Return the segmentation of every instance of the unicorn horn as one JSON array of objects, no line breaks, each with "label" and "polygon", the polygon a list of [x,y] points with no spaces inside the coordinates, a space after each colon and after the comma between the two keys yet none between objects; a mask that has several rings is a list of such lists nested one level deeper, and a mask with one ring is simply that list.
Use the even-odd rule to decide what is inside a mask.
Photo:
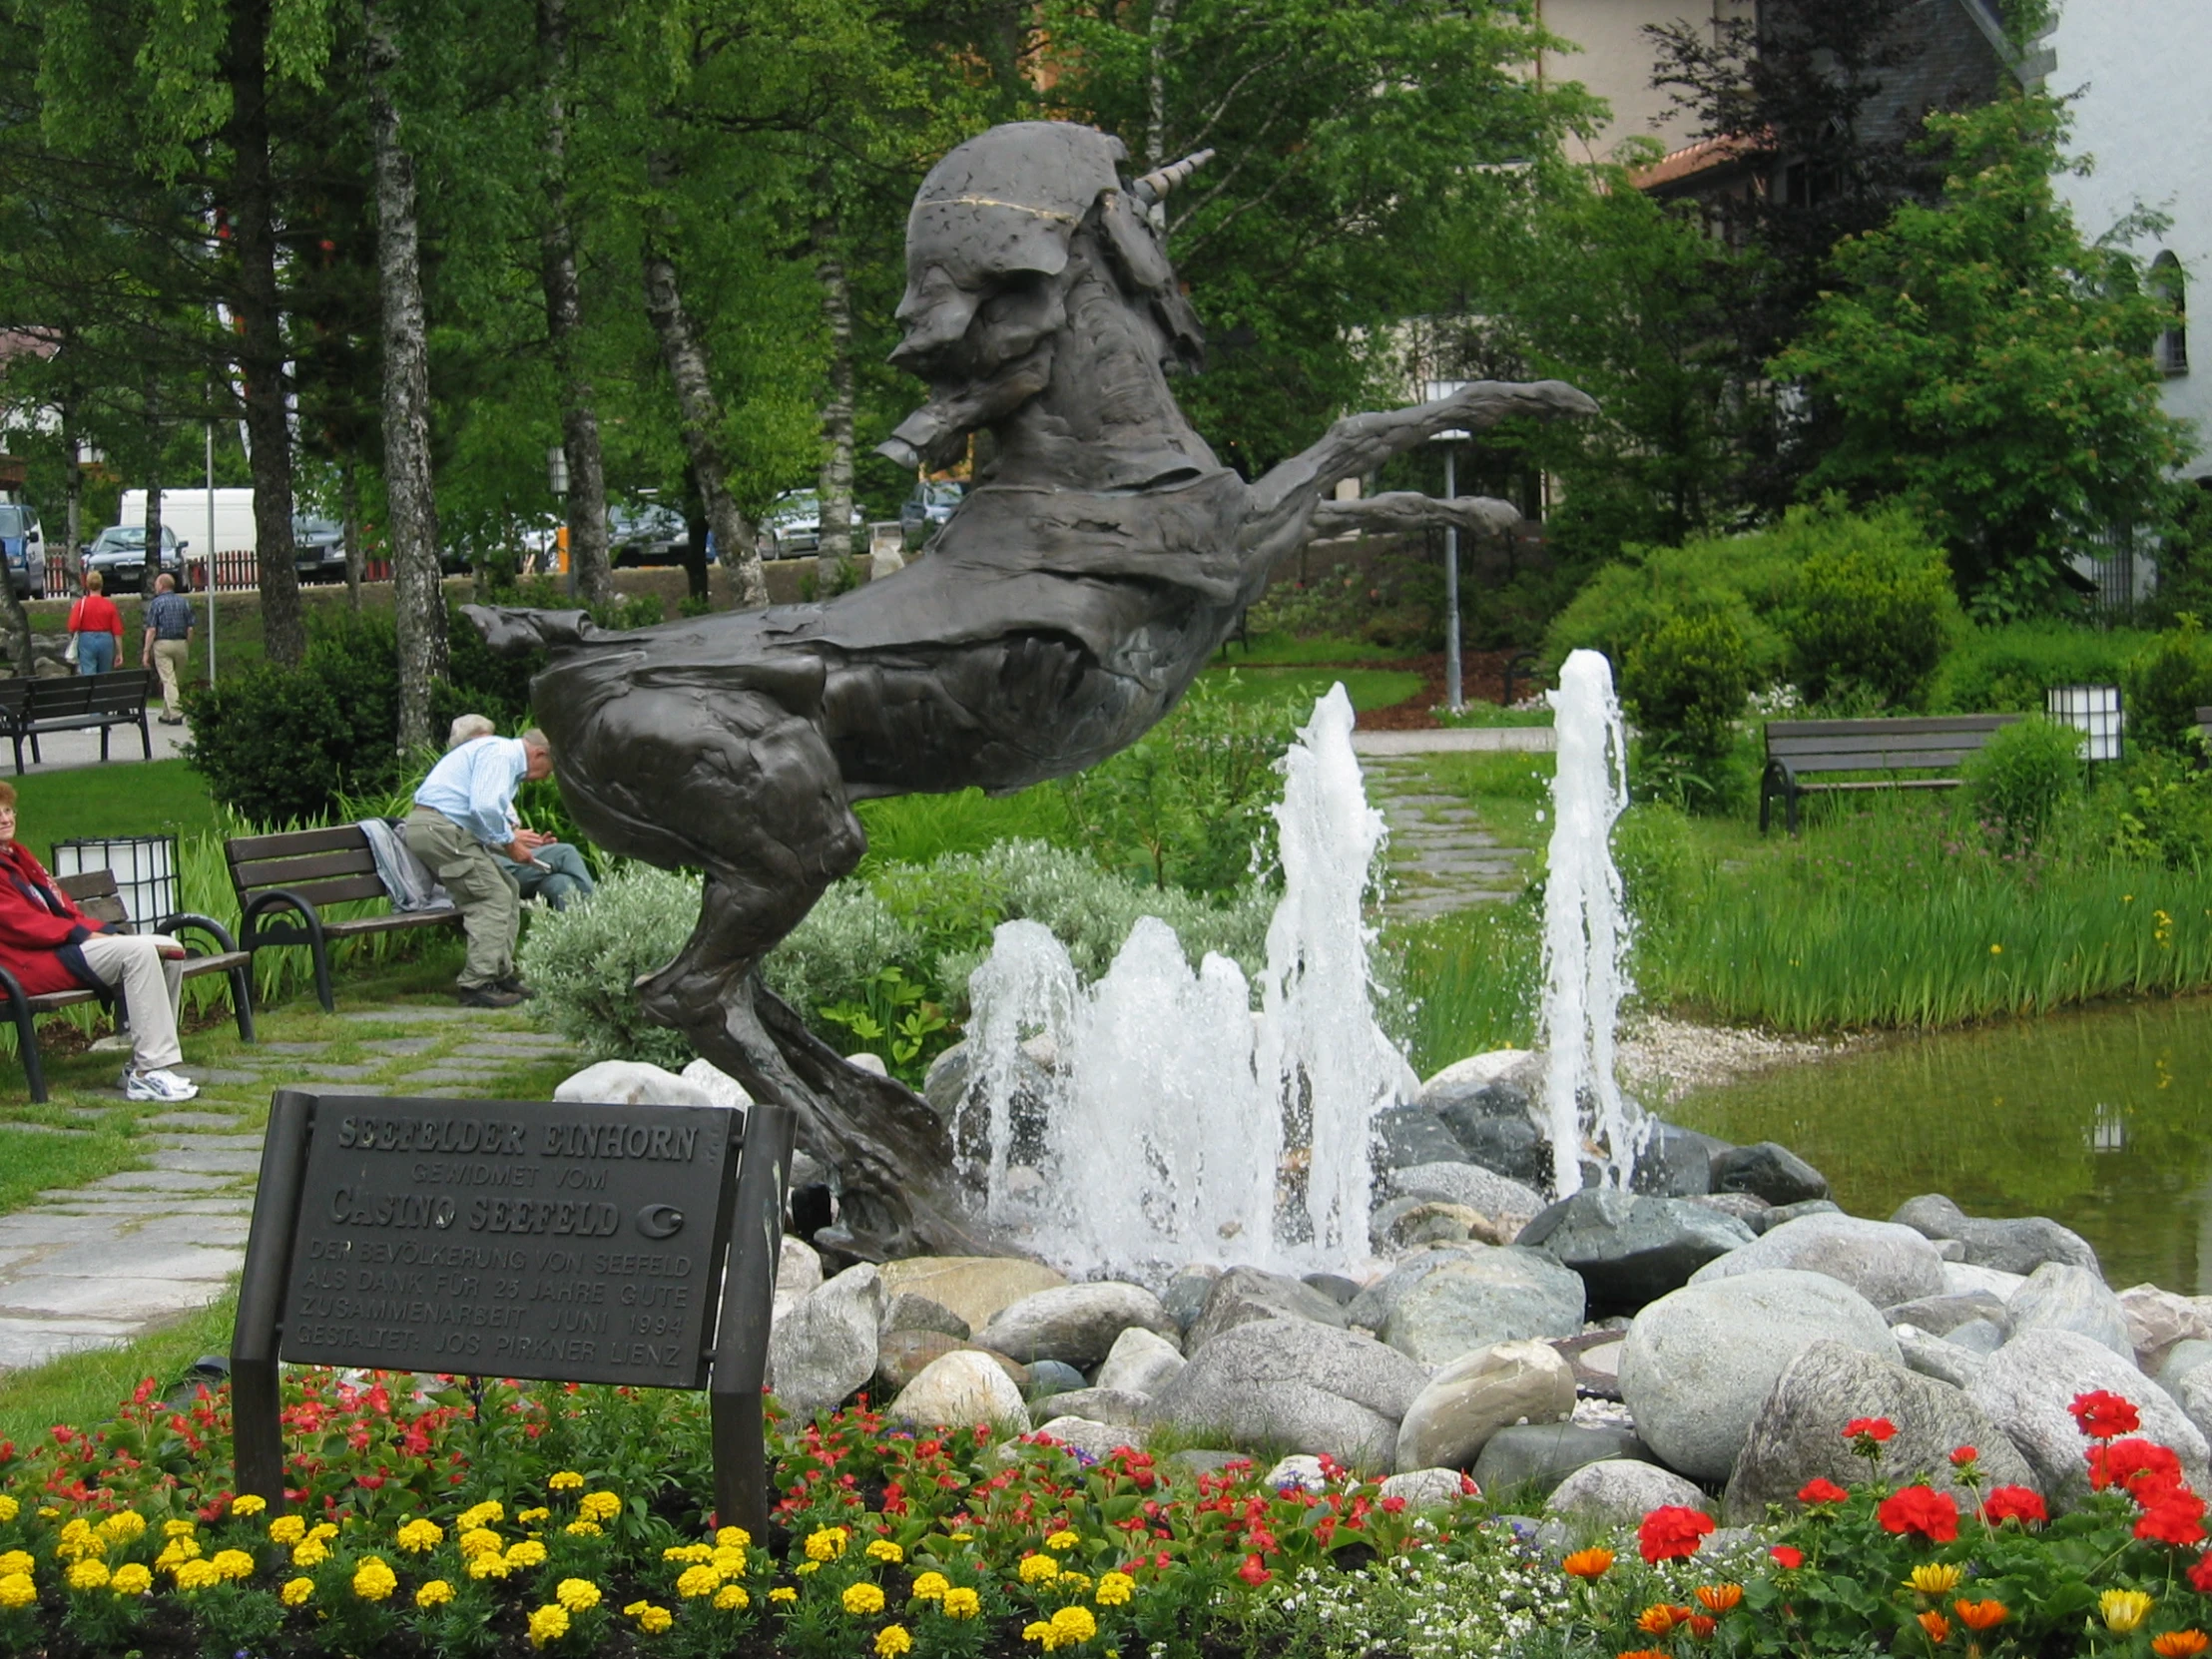
[{"label": "unicorn horn", "polygon": [[1216,152],[1209,147],[1144,175],[1133,183],[1131,190],[1138,200],[1148,206],[1160,202],[1178,185],[1215,156]]}]

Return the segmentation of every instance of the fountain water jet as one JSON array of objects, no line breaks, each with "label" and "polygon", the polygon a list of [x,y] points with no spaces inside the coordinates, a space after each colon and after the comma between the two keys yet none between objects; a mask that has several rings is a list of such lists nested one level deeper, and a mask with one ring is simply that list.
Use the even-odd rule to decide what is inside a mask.
[{"label": "fountain water jet", "polygon": [[[1369,1256],[1370,1118],[1418,1085],[1373,1016],[1364,897],[1383,833],[1382,818],[1367,804],[1351,739],[1354,712],[1341,685],[1323,698],[1283,762],[1285,797],[1276,810],[1285,888],[1270,925],[1258,1013],[1238,965],[1210,954],[1194,974],[1172,929],[1154,917],[1140,920],[1104,976],[1082,987],[1063,948],[1041,924],[1018,920],[998,927],[992,953],[970,981],[976,1083],[959,1140],[985,1147],[983,1216],[1056,1265],[1159,1282],[1185,1261],[1222,1258],[1289,1271],[1344,1268]],[[1056,1063],[1043,1075],[1022,1063],[1021,1042],[1040,1034],[1051,1038]],[[1019,1189],[1011,1176],[1017,1146],[1034,1158],[1042,1184]]]},{"label": "fountain water jet", "polygon": [[1625,959],[1631,935],[1621,881],[1608,849],[1611,828],[1627,805],[1625,734],[1607,659],[1596,651],[1577,650],[1561,667],[1559,689],[1548,696],[1554,710],[1556,768],[1553,783],[1554,824],[1548,850],[1538,1042],[1545,1050],[1544,1105],[1553,1155],[1555,1199],[1568,1197],[1582,1188],[1584,1156],[1594,1150],[1602,1184],[1627,1189],[1649,1129],[1648,1121],[1621,1093],[1615,1075],[1615,1037],[1619,1006],[1631,988]]}]

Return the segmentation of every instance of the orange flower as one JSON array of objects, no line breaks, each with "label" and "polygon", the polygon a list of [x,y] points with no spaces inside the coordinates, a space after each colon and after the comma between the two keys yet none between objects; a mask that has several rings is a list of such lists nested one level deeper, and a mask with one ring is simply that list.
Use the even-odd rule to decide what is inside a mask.
[{"label": "orange flower", "polygon": [[2204,1631],[2194,1628],[2163,1633],[2153,1638],[2150,1645],[2153,1652],[2160,1659],[2199,1659],[2212,1644],[2212,1639]]},{"label": "orange flower", "polygon": [[1677,1622],[1677,1609],[1667,1604],[1656,1604],[1644,1610],[1637,1619],[1637,1628],[1647,1635],[1664,1636],[1672,1631]]},{"label": "orange flower", "polygon": [[1610,1550],[1593,1547],[1567,1554],[1562,1563],[1562,1569],[1569,1576],[1589,1580],[1601,1577],[1609,1570],[1615,1558]]},{"label": "orange flower", "polygon": [[1994,1599],[1976,1601],[1958,1600],[1953,1602],[1953,1610],[1962,1624],[1976,1632],[1985,1631],[2003,1622],[2008,1616],[2008,1610],[2002,1602]]},{"label": "orange flower", "polygon": [[1701,1641],[1710,1639],[1717,1627],[1717,1620],[1709,1615],[1692,1613],[1684,1622],[1692,1637]]},{"label": "orange flower", "polygon": [[1719,1615],[1730,1611],[1740,1603],[1743,1593],[1742,1585],[1735,1583],[1701,1586],[1695,1589],[1696,1598],[1711,1612]]},{"label": "orange flower", "polygon": [[1630,1650],[1619,1654],[1616,1659],[1672,1659],[1672,1656],[1657,1650]]},{"label": "orange flower", "polygon": [[1950,1623],[1940,1613],[1931,1610],[1917,1614],[1917,1619],[1934,1643],[1939,1644],[1947,1640],[1950,1634]]}]

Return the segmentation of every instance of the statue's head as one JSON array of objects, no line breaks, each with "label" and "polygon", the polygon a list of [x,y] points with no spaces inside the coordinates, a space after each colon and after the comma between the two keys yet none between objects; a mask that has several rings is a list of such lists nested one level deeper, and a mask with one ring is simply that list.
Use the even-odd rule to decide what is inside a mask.
[{"label": "statue's head", "polygon": [[1120,140],[1083,125],[1037,122],[998,126],[954,148],[929,172],[917,193],[907,225],[907,283],[896,313],[905,333],[890,359],[929,381],[936,397],[881,448],[896,460],[943,462],[955,457],[968,431],[1002,417],[1042,387],[1052,337],[1066,325],[1065,279],[1080,241],[1091,239],[1126,303],[1145,318],[1169,366],[1199,367],[1204,345],[1195,315],[1179,289],[1147,208],[1181,172],[1169,168],[1131,186],[1119,176],[1126,152]]}]

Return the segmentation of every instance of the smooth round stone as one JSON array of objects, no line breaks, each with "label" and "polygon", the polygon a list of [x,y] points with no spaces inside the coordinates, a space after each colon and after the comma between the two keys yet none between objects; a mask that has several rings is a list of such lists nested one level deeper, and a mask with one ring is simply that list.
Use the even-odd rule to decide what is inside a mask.
[{"label": "smooth round stone", "polygon": [[1592,1463],[1611,1460],[1652,1461],[1649,1449],[1633,1431],[1623,1428],[1567,1422],[1517,1424],[1499,1429],[1484,1445],[1473,1467],[1473,1477],[1485,1493],[1500,1493],[1521,1487],[1533,1487],[1546,1495],[1571,1473]]},{"label": "smooth round stone", "polygon": [[1710,1513],[1714,1505],[1696,1484],[1653,1463],[1629,1460],[1609,1460],[1589,1463],[1567,1475],[1546,1498],[1544,1508],[1550,1513],[1575,1516],[1609,1526],[1634,1524],[1653,1509],[1665,1506],[1682,1506]]},{"label": "smooth round stone", "polygon": [[1944,1293],[1943,1260],[1932,1241],[1909,1227],[1840,1215],[1814,1215],[1771,1228],[1750,1245],[1713,1260],[1692,1276],[1691,1284],[1777,1269],[1820,1273],[1844,1283],[1878,1309]]},{"label": "smooth round stone", "polygon": [[1515,1423],[1555,1422],[1572,1414],[1576,1392],[1571,1369],[1555,1350],[1542,1342],[1512,1341],[1467,1355],[1442,1369],[1416,1396],[1399,1424],[1396,1456],[1399,1473],[1426,1467],[1465,1467],[1471,1465],[1493,1435]]},{"label": "smooth round stone", "polygon": [[1087,1384],[1081,1372],[1059,1361],[1045,1360],[1035,1362],[1029,1366],[1031,1382],[1027,1397],[1032,1401],[1085,1388]]},{"label": "smooth round stone", "polygon": [[1572,1336],[1582,1329],[1586,1296],[1581,1279],[1546,1253],[1506,1246],[1444,1262],[1396,1300],[1382,1334],[1388,1344],[1426,1367],[1442,1366],[1474,1350],[1513,1340]]}]

